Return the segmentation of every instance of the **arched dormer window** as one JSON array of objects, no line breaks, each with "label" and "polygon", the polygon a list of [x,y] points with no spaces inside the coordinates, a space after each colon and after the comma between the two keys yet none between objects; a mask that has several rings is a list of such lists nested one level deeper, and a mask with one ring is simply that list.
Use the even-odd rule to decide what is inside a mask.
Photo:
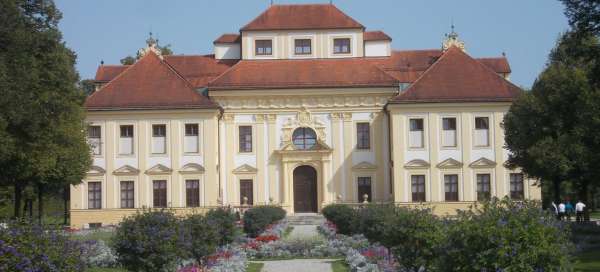
[{"label": "arched dormer window", "polygon": [[317,141],[317,137],[315,132],[313,129],[306,127],[301,127],[294,130],[292,137],[293,143],[296,148],[302,150],[307,150],[311,149],[315,146]]}]

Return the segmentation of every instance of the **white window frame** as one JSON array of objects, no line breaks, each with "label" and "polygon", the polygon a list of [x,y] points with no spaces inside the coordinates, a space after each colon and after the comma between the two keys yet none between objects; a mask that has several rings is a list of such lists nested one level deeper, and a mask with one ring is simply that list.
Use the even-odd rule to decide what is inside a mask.
[{"label": "white window frame", "polygon": [[[489,148],[491,145],[491,141],[493,130],[492,131],[493,125],[493,119],[491,115],[487,114],[475,114],[472,120],[473,130],[473,146],[476,148]],[[488,126],[487,130],[485,129],[478,129],[476,123],[478,118],[487,118],[488,122],[487,121]],[[486,144],[482,144],[478,142],[479,140],[479,133],[483,133],[481,132],[486,131],[487,135],[486,142]]]},{"label": "white window frame", "polygon": [[[151,147],[150,147],[152,155],[163,155],[167,154],[168,146],[168,137],[169,127],[167,123],[153,123],[150,125]],[[165,130],[164,132],[164,136],[155,136],[154,133],[154,127],[156,126],[163,126]],[[162,151],[160,150],[155,150],[157,149],[161,149],[157,147],[159,146],[157,145],[162,144]]]},{"label": "white window frame", "polygon": [[[427,125],[427,118],[423,116],[408,116],[407,119],[407,145],[409,150],[422,150],[426,149],[427,143],[427,135],[426,131]],[[413,146],[412,141],[413,137],[411,127],[411,120],[415,120],[413,119],[419,119],[422,121],[421,140],[421,145],[419,146]],[[418,130],[414,131],[417,132]]]},{"label": "white window frame", "polygon": [[[118,126],[117,136],[119,140],[118,143],[117,148],[117,152],[118,156],[123,157],[131,157],[135,156],[137,150],[136,145],[137,141],[135,139],[138,133],[136,126],[134,123],[119,123]],[[122,138],[131,138],[131,152],[129,153],[125,153],[121,152],[122,147],[123,143]],[[132,137],[122,137],[121,134],[121,127],[123,126],[132,126],[132,129],[133,133]]]},{"label": "white window frame", "polygon": [[[460,119],[455,115],[443,115],[440,119],[440,140],[441,138],[440,145],[441,149],[457,149],[459,148],[460,136],[459,132],[460,124]],[[452,145],[446,145],[445,141],[447,140],[447,132],[451,134],[452,130],[445,130],[444,127],[444,119],[454,119],[455,120],[454,139],[454,144]]]},{"label": "white window frame", "polygon": [[[202,131],[202,122],[200,121],[184,121],[183,124],[183,129],[182,133],[183,137],[183,150],[185,154],[200,154],[201,152],[201,136],[203,132]],[[188,136],[187,134],[187,130],[186,126],[189,125],[196,125],[197,127],[197,135],[195,136]],[[195,140],[196,150],[194,151],[190,151],[187,149],[188,143],[188,141],[192,142],[194,137],[196,138]]]}]

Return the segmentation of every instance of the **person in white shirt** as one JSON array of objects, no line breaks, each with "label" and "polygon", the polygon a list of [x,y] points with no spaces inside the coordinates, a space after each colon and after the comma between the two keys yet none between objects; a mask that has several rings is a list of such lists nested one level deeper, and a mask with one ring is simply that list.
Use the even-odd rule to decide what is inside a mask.
[{"label": "person in white shirt", "polygon": [[565,216],[566,208],[565,204],[561,202],[558,206],[558,210],[559,220],[562,220]]},{"label": "person in white shirt", "polygon": [[575,206],[576,214],[576,221],[579,222],[583,222],[584,220],[584,211],[586,206],[581,200],[577,202]]}]

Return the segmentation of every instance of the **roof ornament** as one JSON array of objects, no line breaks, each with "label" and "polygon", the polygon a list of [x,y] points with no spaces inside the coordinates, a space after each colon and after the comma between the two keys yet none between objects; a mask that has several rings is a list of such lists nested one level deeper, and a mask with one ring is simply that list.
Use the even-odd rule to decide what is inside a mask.
[{"label": "roof ornament", "polygon": [[139,50],[138,53],[139,58],[143,57],[144,56],[149,52],[151,51],[155,53],[161,60],[162,58],[162,54],[160,49],[158,46],[158,39],[154,39],[152,36],[152,32],[149,32],[149,37],[146,41],[147,47]]},{"label": "roof ornament", "polygon": [[443,51],[447,51],[450,47],[455,46],[459,48],[463,51],[467,51],[465,49],[465,45],[463,41],[459,39],[458,35],[459,34],[455,32],[455,27],[453,23],[451,25],[451,31],[449,34],[445,34],[445,39],[442,46]]}]

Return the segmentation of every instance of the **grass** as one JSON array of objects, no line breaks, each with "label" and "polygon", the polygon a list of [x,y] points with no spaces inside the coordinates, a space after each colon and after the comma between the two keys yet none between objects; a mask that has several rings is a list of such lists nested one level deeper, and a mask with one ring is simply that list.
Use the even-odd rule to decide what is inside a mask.
[{"label": "grass", "polygon": [[291,233],[293,231],[294,227],[290,226],[288,226],[282,235],[283,238],[288,237]]},{"label": "grass", "polygon": [[[97,268],[92,268],[86,269],[86,271],[91,272],[127,272],[127,270],[120,268],[99,268],[95,267]],[[258,269],[257,271],[259,271]]]},{"label": "grass", "polygon": [[599,248],[580,254],[575,258],[577,259],[575,267],[575,271],[581,272],[585,272],[600,271],[600,248]]},{"label": "grass", "polygon": [[331,267],[333,272],[349,272],[350,270],[349,265],[343,260],[338,260],[331,262]]},{"label": "grass", "polygon": [[595,219],[600,219],[600,211],[595,211],[590,213],[590,218]]},{"label": "grass", "polygon": [[260,272],[262,269],[264,265],[263,263],[259,263],[249,262],[247,267],[246,272]]}]

